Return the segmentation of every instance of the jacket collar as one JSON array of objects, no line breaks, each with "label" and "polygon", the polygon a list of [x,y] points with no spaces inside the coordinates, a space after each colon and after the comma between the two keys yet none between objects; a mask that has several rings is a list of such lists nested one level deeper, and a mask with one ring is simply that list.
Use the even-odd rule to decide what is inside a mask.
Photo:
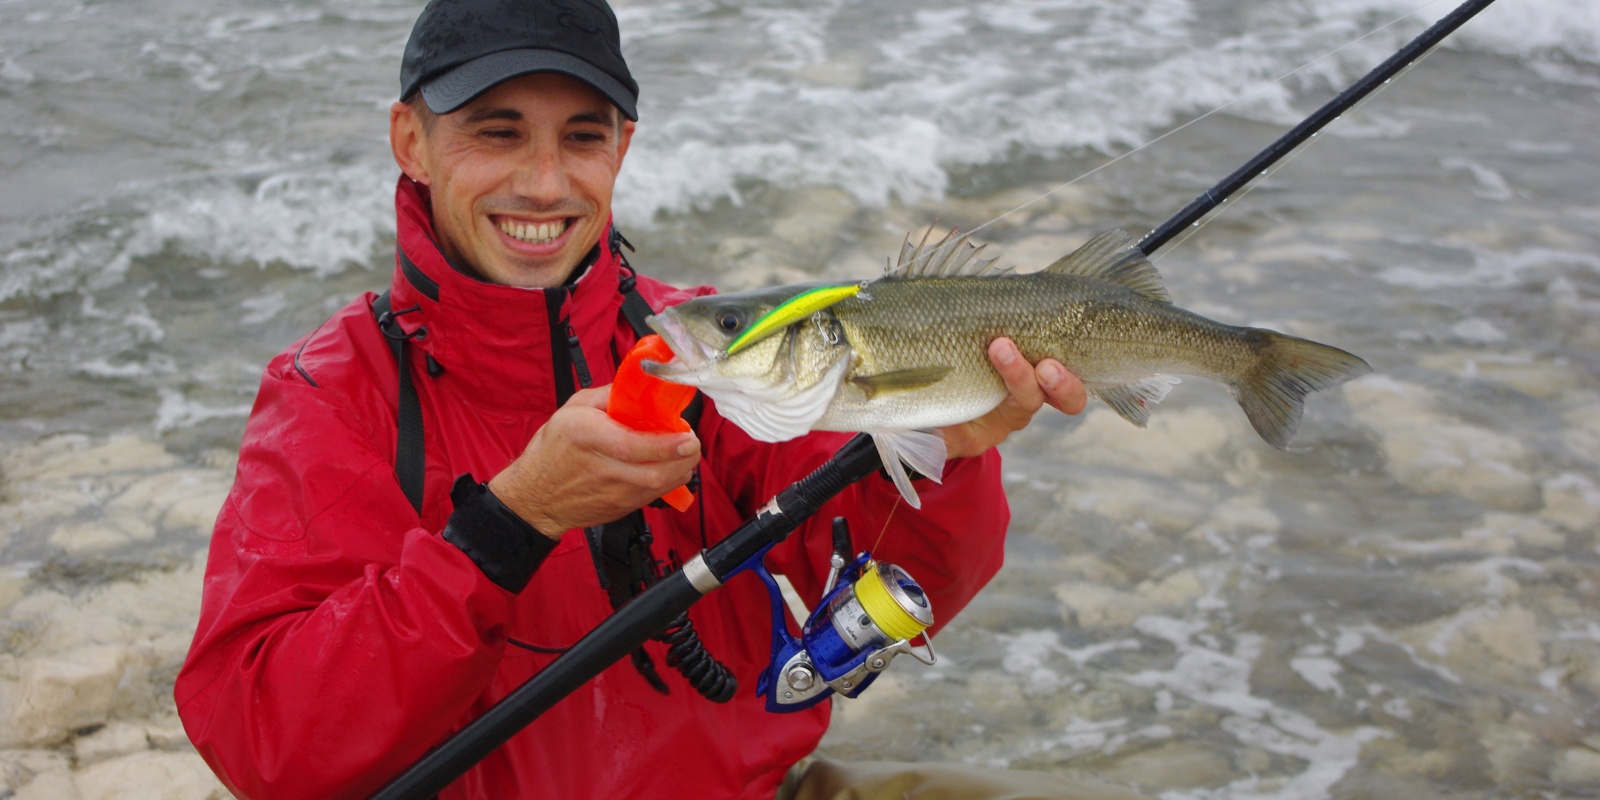
[{"label": "jacket collar", "polygon": [[[565,319],[576,333],[594,386],[609,383],[614,375],[612,340],[616,335],[622,298],[618,288],[622,269],[610,245],[611,229],[608,224],[588,270],[565,286],[550,290],[528,289],[483,282],[452,268],[439,248],[432,224],[428,189],[402,175],[396,193],[397,235],[396,269],[391,284],[391,305],[404,332],[444,370],[439,379],[456,385],[488,409],[550,414],[557,405],[558,366],[571,375],[566,359],[553,355],[553,345],[570,352],[566,331],[558,324]],[[416,306],[417,312],[397,313]]]}]

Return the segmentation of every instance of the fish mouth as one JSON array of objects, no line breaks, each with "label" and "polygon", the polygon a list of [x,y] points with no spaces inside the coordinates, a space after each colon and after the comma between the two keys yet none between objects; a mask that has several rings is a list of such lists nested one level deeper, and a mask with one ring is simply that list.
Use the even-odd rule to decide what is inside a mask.
[{"label": "fish mouth", "polygon": [[646,318],[646,324],[663,339],[676,357],[672,362],[663,363],[646,360],[640,363],[646,373],[658,378],[682,382],[701,371],[719,355],[719,351],[692,334],[673,310],[669,308],[660,313]]}]

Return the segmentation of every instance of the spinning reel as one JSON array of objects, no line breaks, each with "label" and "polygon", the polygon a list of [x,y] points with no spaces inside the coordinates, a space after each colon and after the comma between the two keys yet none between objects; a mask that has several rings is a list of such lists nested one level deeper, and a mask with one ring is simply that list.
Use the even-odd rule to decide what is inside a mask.
[{"label": "spinning reel", "polygon": [[[767,697],[766,708],[774,712],[794,712],[814,705],[836,692],[854,698],[871,683],[897,655],[906,654],[929,666],[937,660],[925,630],[934,622],[929,599],[918,583],[899,566],[873,560],[867,551],[847,562],[852,545],[844,518],[835,518],[833,530],[834,551],[830,559],[830,570],[821,601],[805,622],[798,638],[788,632],[782,595],[776,581],[758,557],[752,567],[767,586],[772,604],[773,643],[771,663],[758,681],[757,694]],[[915,647],[909,642],[923,635],[923,644]]]}]

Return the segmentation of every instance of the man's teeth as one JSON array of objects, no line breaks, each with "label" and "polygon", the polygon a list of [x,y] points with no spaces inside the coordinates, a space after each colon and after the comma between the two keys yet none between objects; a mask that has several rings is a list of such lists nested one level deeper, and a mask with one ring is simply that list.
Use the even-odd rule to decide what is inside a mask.
[{"label": "man's teeth", "polygon": [[501,231],[512,237],[525,242],[534,243],[547,243],[561,236],[567,228],[566,220],[558,220],[553,222],[526,224],[521,224],[509,221],[503,221],[498,225]]}]

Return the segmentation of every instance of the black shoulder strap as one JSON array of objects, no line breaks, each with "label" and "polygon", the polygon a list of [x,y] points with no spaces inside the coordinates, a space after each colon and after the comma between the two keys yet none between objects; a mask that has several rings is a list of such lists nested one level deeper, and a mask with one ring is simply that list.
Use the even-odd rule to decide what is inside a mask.
[{"label": "black shoulder strap", "polygon": [[422,513],[425,466],[423,423],[419,399],[407,361],[408,338],[394,322],[389,291],[385,291],[373,304],[372,310],[381,333],[388,339],[398,366],[398,380],[397,417],[398,423],[395,472],[403,491],[418,514]]},{"label": "black shoulder strap", "polygon": [[[407,355],[409,337],[395,324],[389,291],[385,292],[374,301],[372,312],[383,335],[388,339],[398,367],[397,434],[395,473],[406,496],[420,516],[423,504],[425,465],[423,422],[419,399],[408,364]],[[637,281],[633,270],[624,257],[619,290],[623,296],[622,313],[637,336],[642,337],[653,333],[645,320],[655,312],[637,291]],[[703,405],[703,396],[698,393],[682,414],[693,427],[698,424]],[[618,233],[611,244],[620,257],[620,247],[627,242]]]}]

